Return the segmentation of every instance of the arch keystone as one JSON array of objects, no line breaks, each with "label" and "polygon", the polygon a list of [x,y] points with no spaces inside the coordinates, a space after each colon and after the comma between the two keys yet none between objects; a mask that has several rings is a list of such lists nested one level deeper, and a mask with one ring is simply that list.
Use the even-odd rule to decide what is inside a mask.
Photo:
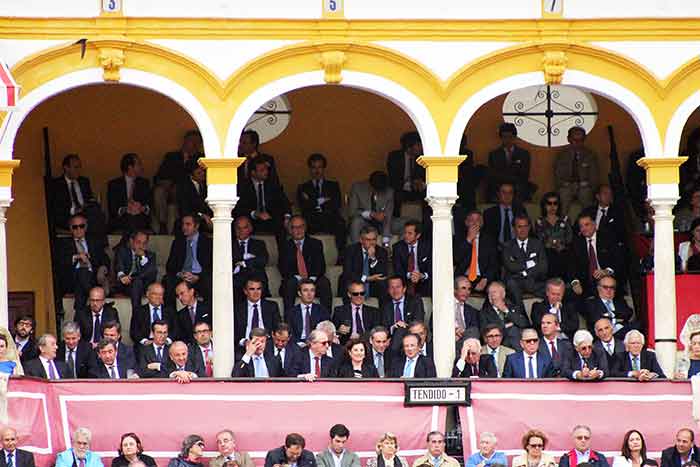
[{"label": "arch keystone", "polygon": [[565,52],[561,51],[545,51],[543,57],[542,61],[545,83],[549,85],[558,85],[562,82],[564,73],[566,70],[568,59]]},{"label": "arch keystone", "polygon": [[112,47],[107,47],[103,48],[100,48],[98,56],[99,64],[103,70],[103,79],[107,82],[119,82],[121,78],[121,68],[125,63],[125,53],[123,49]]},{"label": "arch keystone", "polygon": [[321,52],[320,61],[324,71],[324,81],[328,84],[339,84],[342,80],[342,69],[346,59],[346,53],[339,51],[330,51],[326,52]]}]

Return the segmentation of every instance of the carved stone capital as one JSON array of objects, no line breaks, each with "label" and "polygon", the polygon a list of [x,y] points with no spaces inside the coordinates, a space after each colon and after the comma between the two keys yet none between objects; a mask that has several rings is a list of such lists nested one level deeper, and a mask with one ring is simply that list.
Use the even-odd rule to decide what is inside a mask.
[{"label": "carved stone capital", "polygon": [[545,51],[542,62],[544,73],[545,83],[549,85],[556,85],[561,84],[568,61],[568,59],[565,52],[561,51]]},{"label": "carved stone capital", "polygon": [[327,84],[339,84],[342,80],[342,69],[346,59],[345,53],[340,51],[330,51],[321,53],[320,62],[324,70],[324,79]]},{"label": "carved stone capital", "polygon": [[116,82],[120,81],[120,70],[125,62],[125,53],[123,49],[108,47],[110,48],[100,48],[98,58],[100,65],[103,69],[103,79],[108,82]]}]

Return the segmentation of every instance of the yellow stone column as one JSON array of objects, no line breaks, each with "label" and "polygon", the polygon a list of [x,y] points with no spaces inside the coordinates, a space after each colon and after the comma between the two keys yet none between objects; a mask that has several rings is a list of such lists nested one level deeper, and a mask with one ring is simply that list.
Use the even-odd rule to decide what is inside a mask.
[{"label": "yellow stone column", "polygon": [[432,272],[433,294],[432,311],[434,360],[438,377],[450,378],[455,355],[455,335],[453,277],[452,223],[452,208],[457,198],[458,165],[467,158],[463,156],[450,157],[444,156],[421,156],[417,163],[426,168],[427,200],[433,210],[433,268]]},{"label": "yellow stone column", "polygon": [[20,160],[5,160],[0,162],[0,326],[9,329],[8,300],[8,284],[7,251],[6,228],[6,211],[9,207],[12,201],[11,191],[12,179],[12,173],[20,164]]},{"label": "yellow stone column", "polygon": [[199,160],[199,164],[207,169],[208,196],[207,201],[213,211],[213,264],[212,285],[213,335],[216,340],[216,349],[213,368],[215,377],[229,377],[234,363],[234,331],[232,261],[231,228],[232,219],[231,212],[238,200],[236,187],[237,181],[237,168],[244,163],[245,158],[212,158],[208,157]]},{"label": "yellow stone column", "polygon": [[644,157],[636,163],[645,169],[648,189],[648,198],[654,210],[654,300],[655,348],[658,361],[667,376],[673,375],[675,363],[677,331],[675,272],[675,261],[676,253],[674,247],[673,216],[672,211],[679,198],[679,166],[686,161],[687,157],[672,157],[662,158]]}]

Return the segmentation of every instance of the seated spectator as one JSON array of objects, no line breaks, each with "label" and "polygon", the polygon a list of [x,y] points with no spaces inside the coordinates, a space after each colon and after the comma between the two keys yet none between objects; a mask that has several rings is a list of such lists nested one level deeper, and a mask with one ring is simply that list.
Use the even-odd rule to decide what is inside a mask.
[{"label": "seated spectator", "polygon": [[583,207],[591,205],[593,201],[593,193],[598,184],[598,155],[584,146],[586,137],[586,130],[581,127],[575,126],[568,129],[568,137],[569,145],[564,148],[555,156],[554,171],[554,177],[557,191],[561,194],[563,212],[568,212],[570,206],[575,198]]},{"label": "seated spectator", "polygon": [[281,376],[280,360],[269,354],[265,354],[265,350],[267,341],[267,333],[265,329],[261,328],[253,328],[248,339],[245,344],[245,352],[240,361],[236,362],[232,370],[231,377],[263,378],[276,377]]},{"label": "seated spectator", "polygon": [[394,358],[393,353],[390,347],[390,335],[387,329],[382,326],[375,326],[370,332],[369,336],[370,350],[367,354],[366,359],[371,361],[377,371],[378,377],[383,378],[389,375],[392,361]]},{"label": "seated spectator", "polygon": [[14,466],[23,467],[35,467],[35,462],[34,455],[32,452],[17,448],[17,430],[9,426],[5,426],[0,433],[0,444],[2,448],[3,459],[6,467]]},{"label": "seated spectator", "polygon": [[173,225],[175,219],[168,219],[168,205],[175,202],[177,195],[177,186],[188,179],[186,166],[191,160],[195,160],[203,152],[201,134],[196,130],[190,130],[185,133],[180,150],[166,153],[154,178],[153,199],[153,216],[158,224],[160,234],[168,234],[168,225]]},{"label": "seated spectator", "polygon": [[205,444],[203,439],[200,435],[192,434],[186,437],[182,442],[181,450],[177,458],[171,459],[166,467],[203,467]]},{"label": "seated spectator", "polygon": [[213,247],[211,238],[199,234],[200,219],[195,213],[181,217],[181,235],[176,236],[172,242],[166,266],[165,288],[166,292],[165,301],[166,305],[174,306],[175,298],[175,288],[178,283],[183,280],[193,285],[200,295],[206,299],[211,296],[212,278]]},{"label": "seated spectator", "polygon": [[692,429],[688,428],[682,428],[676,433],[674,446],[668,447],[662,451],[661,462],[661,467],[672,467],[683,466],[690,462],[700,463],[700,451],[694,443],[694,433]]},{"label": "seated spectator", "polygon": [[44,334],[37,341],[39,353],[37,358],[23,362],[24,372],[25,376],[32,376],[40,378],[53,380],[60,379],[68,378],[68,370],[64,361],[56,360],[57,346],[56,338],[50,334]]},{"label": "seated spectator", "polygon": [[539,337],[537,333],[534,329],[528,328],[521,331],[520,346],[523,350],[507,356],[503,374],[503,378],[536,379],[553,377],[553,367],[549,353],[545,353],[539,352]]},{"label": "seated spectator", "polygon": [[325,179],[325,171],[327,167],[327,160],[325,156],[316,152],[308,157],[307,164],[310,174],[310,179],[297,187],[297,202],[303,217],[308,222],[308,230],[310,234],[328,233],[334,235],[337,251],[341,254],[346,244],[346,225],[341,213],[341,194],[339,182]]},{"label": "seated spectator", "polygon": [[409,220],[404,224],[402,240],[392,246],[392,261],[395,274],[402,277],[408,285],[408,294],[428,297],[432,296],[432,283],[431,279],[432,269],[432,247],[431,243],[422,239],[422,224],[416,220]]},{"label": "seated spectator", "polygon": [[74,307],[76,311],[85,309],[87,296],[90,289],[98,285],[109,287],[109,259],[105,253],[103,243],[85,236],[87,221],[84,215],[78,213],[69,219],[68,224],[71,234],[71,238],[58,239],[55,252],[56,270],[61,296],[70,293],[74,293]]},{"label": "seated spectator", "polygon": [[455,235],[454,256],[454,275],[463,275],[469,279],[473,289],[478,292],[484,292],[489,282],[497,280],[500,274],[500,258],[497,241],[482,229],[483,223],[482,216],[479,211],[472,211],[466,216],[465,223],[467,229],[465,241]]},{"label": "seated spectator", "polygon": [[389,181],[387,175],[379,170],[371,174],[368,181],[356,182],[351,187],[348,210],[350,217],[350,240],[352,244],[359,241],[365,227],[372,227],[382,235],[381,244],[388,245],[391,239],[392,233],[398,226],[394,226],[394,190],[388,186]]},{"label": "seated spectator", "polygon": [[338,332],[341,345],[344,345],[350,338],[365,337],[368,332],[376,325],[382,324],[382,318],[380,310],[374,307],[365,304],[366,289],[367,285],[357,281],[351,281],[347,288],[348,303],[336,307],[333,314],[333,322]]},{"label": "seated spectator", "polygon": [[108,207],[110,231],[130,232],[136,230],[150,230],[151,190],[147,179],[143,178],[143,167],[139,156],[134,153],[127,153],[121,158],[120,165],[122,176],[108,181]]},{"label": "seated spectator", "polygon": [[237,303],[234,309],[234,329],[235,341],[241,349],[245,347],[245,341],[250,334],[253,328],[263,328],[269,333],[276,328],[280,320],[280,315],[277,303],[262,298],[263,290],[263,286],[262,281],[256,278],[251,278],[246,283],[244,289],[245,300]]},{"label": "seated spectator", "polygon": [[331,427],[330,432],[330,442],[328,448],[318,453],[316,459],[318,467],[336,467],[336,461],[341,462],[346,467],[361,467],[359,456],[345,447],[351,433],[346,426],[341,424],[336,424]]},{"label": "seated spectator", "polygon": [[75,322],[71,321],[67,321],[62,324],[62,341],[58,344],[57,355],[57,360],[66,362],[67,372],[65,378],[87,378],[88,366],[96,357],[90,344],[79,339],[81,334],[79,325]]},{"label": "seated spectator", "polygon": [[169,329],[166,321],[161,320],[151,323],[152,339],[151,343],[142,347],[139,353],[138,375],[142,378],[156,378],[161,377],[162,371],[169,360],[169,352],[168,333]]},{"label": "seated spectator", "polygon": [[[413,321],[409,323],[408,334],[416,334],[419,338],[419,348],[418,352],[419,354],[432,360],[433,356],[433,343],[429,338],[427,325],[422,321]],[[403,350],[403,344],[398,350]],[[404,344],[402,339],[399,343]]]},{"label": "seated spectator", "polygon": [[604,230],[613,237],[617,245],[621,246],[626,243],[627,235],[625,225],[624,200],[615,198],[611,185],[601,184],[598,188],[595,195],[596,202],[589,206],[584,207],[582,214],[591,216],[595,222],[598,230]]},{"label": "seated spectator", "polygon": [[119,456],[113,459],[112,460],[111,467],[128,467],[134,462],[141,462],[145,465],[151,467],[157,467],[155,460],[150,456],[142,453],[144,452],[140,438],[134,433],[126,433],[121,436],[120,445],[118,449]]},{"label": "seated spectator", "polygon": [[585,330],[579,330],[574,334],[572,342],[575,350],[566,358],[562,359],[561,366],[561,375],[572,380],[581,380],[585,381],[596,380],[600,380],[611,375],[604,352],[597,348],[593,348],[593,338],[589,331]]},{"label": "seated spectator", "polygon": [[320,322],[315,328],[325,333],[328,338],[329,344],[325,354],[332,359],[336,366],[341,362],[345,354],[343,346],[340,344],[340,340],[337,334],[335,325],[329,320]]},{"label": "seated spectator", "polygon": [[676,360],[676,367],[674,375],[674,379],[686,379],[700,373],[700,331],[695,331],[690,334],[689,339],[687,360],[685,356],[679,356]]},{"label": "seated spectator", "polygon": [[639,325],[633,319],[634,312],[622,297],[616,298],[617,281],[611,276],[604,276],[598,280],[596,296],[588,299],[585,303],[585,315],[590,327],[602,317],[610,319],[613,329],[614,334],[619,337],[625,336],[628,331],[632,329],[636,329]]},{"label": "seated spectator", "polygon": [[146,293],[147,303],[132,309],[132,314],[129,332],[132,342],[146,346],[150,344],[153,338],[151,330],[151,326],[153,322],[162,320],[167,322],[170,330],[176,330],[175,312],[172,307],[164,305],[164,289],[162,285],[158,283],[152,283],[148,288]]},{"label": "seated spectator", "polygon": [[100,287],[94,287],[89,290],[88,309],[82,310],[76,310],[75,317],[81,329],[81,340],[91,343],[94,349],[97,344],[103,337],[102,324],[108,321],[114,321],[119,322],[119,315],[112,303],[105,303],[105,297],[106,295],[104,289]]},{"label": "seated spectator", "polygon": [[490,355],[494,361],[498,372],[498,377],[501,377],[505,368],[505,365],[508,355],[515,353],[515,350],[502,344],[503,338],[503,331],[501,326],[495,323],[485,325],[482,329],[482,338],[486,345],[482,347],[482,354]]},{"label": "seated spectator", "polygon": [[94,360],[88,371],[88,377],[96,379],[124,379],[131,378],[139,376],[134,372],[134,368],[127,368],[117,364],[115,343],[109,339],[103,338],[98,344],[95,350],[98,358]]},{"label": "seated spectator", "polygon": [[236,450],[236,439],[232,430],[228,429],[225,429],[216,434],[217,451],[219,455],[210,461],[209,467],[225,467],[225,463],[234,462],[239,467],[254,467],[254,464],[249,454],[246,452]]},{"label": "seated spectator", "polygon": [[253,226],[249,217],[245,216],[239,216],[234,222],[232,251],[234,267],[233,272],[234,300],[240,300],[242,297],[242,290],[247,280],[252,277],[260,278],[263,282],[265,291],[263,296],[269,296],[268,283],[269,282],[265,268],[269,260],[269,255],[264,241],[250,237],[253,231]]},{"label": "seated spectator", "polygon": [[316,286],[313,281],[307,278],[300,281],[297,290],[297,295],[300,299],[300,303],[286,310],[285,315],[285,320],[289,325],[293,341],[302,347],[305,345],[306,339],[319,322],[329,320],[330,318],[330,313],[324,306],[314,303],[316,292]]},{"label": "seated spectator", "polygon": [[367,460],[366,467],[379,467],[383,466],[408,467],[408,461],[403,457],[398,455],[399,446],[397,437],[392,433],[386,432],[378,439],[376,446],[377,457],[372,457]]},{"label": "seated spectator", "polygon": [[692,232],[692,227],[691,226],[696,220],[700,219],[700,186],[695,186],[689,196],[690,207],[686,209],[682,209],[675,215],[674,222],[674,230],[681,232]]},{"label": "seated spectator", "polygon": [[330,342],[326,333],[315,328],[311,333],[308,339],[308,348],[300,351],[296,353],[292,362],[291,367],[287,371],[287,375],[291,377],[298,377],[310,381],[320,378],[331,377],[335,374],[336,368],[333,358],[329,357],[326,352]]},{"label": "seated spectator", "polygon": [[633,378],[639,381],[648,381],[659,378],[665,379],[666,377],[657,360],[655,352],[644,348],[645,339],[642,333],[636,330],[630,330],[625,336],[624,343],[627,350],[624,356],[621,360],[622,364],[616,369],[617,374],[613,376]]},{"label": "seated spectator", "polygon": [[283,243],[278,266],[282,277],[282,282],[279,293],[283,297],[285,310],[294,307],[300,281],[309,280],[315,284],[315,290],[321,304],[326,310],[330,310],[332,306],[332,295],[330,283],[325,275],[326,265],[322,241],[306,235],[306,221],[300,216],[296,215],[291,217],[289,224],[291,238]]},{"label": "seated spectator", "polygon": [[132,347],[122,342],[121,337],[121,324],[115,321],[107,321],[102,324],[103,338],[111,340],[115,344],[116,359],[119,366],[134,370],[137,368],[137,361],[134,350]]},{"label": "seated spectator", "polygon": [[387,172],[390,185],[394,193],[394,201],[393,216],[399,218],[401,206],[405,201],[424,201],[426,192],[426,174],[425,169],[417,163],[417,158],[423,154],[422,142],[418,132],[406,132],[400,137],[401,149],[390,152],[387,157]]},{"label": "seated spectator", "polygon": [[76,466],[85,467],[104,467],[100,456],[96,453],[90,450],[92,434],[90,430],[84,427],[78,427],[74,432],[72,436],[72,447],[58,454],[56,458],[55,467],[72,467]]},{"label": "seated spectator", "polygon": [[23,368],[14,348],[14,344],[8,336],[4,334],[0,334],[0,373],[11,375],[19,376],[23,375]]},{"label": "seated spectator", "polygon": [[176,189],[176,194],[179,216],[181,217],[189,213],[195,213],[203,221],[202,228],[205,231],[211,232],[213,227],[212,220],[213,216],[213,212],[207,203],[207,189],[206,172],[205,168],[198,163],[199,156],[196,156],[185,163],[185,171],[187,175],[184,179],[179,182]]},{"label": "seated spectator", "polygon": [[465,276],[457,276],[454,281],[455,315],[455,337],[457,342],[466,337],[479,337],[479,311],[467,303],[471,292],[471,283]]},{"label": "seated spectator", "polygon": [[213,377],[214,352],[210,325],[205,321],[199,321],[195,323],[193,332],[194,340],[189,346],[189,353],[196,366],[204,368],[206,377]]},{"label": "seated spectator", "polygon": [[579,317],[574,304],[564,300],[566,289],[566,285],[562,279],[556,277],[548,280],[545,286],[545,299],[532,305],[531,317],[534,328],[541,332],[541,320],[544,315],[550,313],[556,315],[557,320],[560,324],[560,329],[562,337],[568,339],[579,329]]},{"label": "seated spectator", "polygon": [[678,249],[678,255],[680,258],[682,272],[700,272],[700,245],[700,218],[693,221],[690,225],[689,231],[690,235],[690,240],[680,243]]},{"label": "seated spectator", "polygon": [[19,315],[14,322],[14,331],[12,334],[18,354],[22,363],[37,358],[39,351],[34,338],[34,333],[36,326],[36,320],[30,315]]},{"label": "seated spectator", "polygon": [[367,351],[367,347],[364,341],[359,338],[350,338],[345,345],[345,360],[337,367],[335,376],[339,378],[378,378],[379,376],[376,368],[372,362],[366,359]]},{"label": "seated spectator", "polygon": [[189,353],[189,349],[185,343],[181,341],[176,341],[168,348],[169,359],[165,364],[165,368],[161,377],[165,377],[176,380],[180,384],[184,384],[188,383],[193,379],[206,376],[205,369],[198,364],[199,362],[191,357]]},{"label": "seated spectator", "polygon": [[157,280],[158,269],[155,252],[148,250],[149,235],[143,231],[131,231],[129,235],[128,245],[120,244],[115,253],[115,271],[120,286],[131,299],[132,310],[137,310],[141,305],[141,300],[147,288]]},{"label": "seated spectator", "polygon": [[564,338],[560,337],[560,325],[556,314],[547,313],[542,316],[540,324],[541,332],[542,337],[539,344],[539,352],[543,354],[547,353],[552,361],[553,372],[552,376],[557,377],[561,375],[561,361],[569,358],[574,351],[573,347],[569,340]]},{"label": "seated spectator", "polygon": [[279,183],[279,179],[274,158],[268,154],[259,152],[259,136],[257,132],[253,130],[246,130],[240,135],[238,150],[238,156],[247,159],[238,169],[238,180],[242,182],[249,179],[254,169],[253,161],[257,159],[265,162],[267,166],[270,180],[275,183]]},{"label": "seated spectator", "polygon": [[522,304],[523,293],[529,293],[540,297],[544,297],[545,282],[547,275],[547,257],[543,243],[538,238],[530,238],[530,222],[527,215],[516,215],[513,222],[516,237],[502,244],[502,261],[505,272],[506,287],[517,307]]},{"label": "seated spectator", "polygon": [[479,451],[471,455],[467,460],[464,467],[490,467],[496,465],[507,466],[508,462],[505,453],[496,450],[498,440],[495,434],[491,432],[482,432],[479,437]]},{"label": "seated spectator", "polygon": [[460,465],[458,461],[452,457],[448,456],[445,452],[445,437],[443,433],[439,431],[431,431],[427,436],[426,440],[427,444],[427,453],[414,461],[413,467],[419,467],[425,464],[442,467],[459,467]]},{"label": "seated spectator", "polygon": [[529,429],[523,436],[521,442],[526,453],[515,457],[512,462],[512,467],[553,467],[557,465],[553,456],[544,452],[548,439],[545,433],[536,429]]},{"label": "seated spectator", "polygon": [[529,182],[530,164],[530,152],[516,145],[517,135],[517,127],[512,123],[502,123],[499,127],[498,133],[501,140],[501,146],[490,152],[488,157],[487,194],[489,202],[495,201],[497,188],[504,183],[512,184],[515,188],[517,198],[521,201],[529,201],[537,187]]},{"label": "seated spectator", "polygon": [[542,198],[540,202],[541,216],[536,222],[534,228],[535,234],[544,244],[547,255],[548,273],[548,277],[562,277],[566,275],[568,270],[567,262],[568,260],[568,250],[573,240],[573,230],[567,215],[562,215],[561,202],[558,192],[547,192]]},{"label": "seated spectator", "polygon": [[594,344],[594,348],[603,351],[607,361],[608,368],[617,368],[622,365],[622,361],[625,351],[625,346],[621,339],[614,336],[612,323],[609,318],[604,317],[597,320],[594,325],[597,340]]},{"label": "seated spectator", "polygon": [[591,441],[592,431],[588,426],[582,425],[578,425],[573,428],[572,434],[574,445],[574,449],[562,455],[559,461],[559,467],[572,467],[576,465],[580,465],[585,462],[594,467],[608,467],[609,465],[607,460],[603,454],[597,451],[591,450]]},{"label": "seated spectator", "polygon": [[390,277],[387,281],[389,297],[392,300],[387,300],[381,311],[381,324],[391,332],[392,339],[401,340],[408,331],[408,323],[415,321],[422,321],[426,318],[422,299],[418,297],[407,295],[407,290],[406,281],[402,275],[396,275]]},{"label": "seated spectator", "polygon": [[277,327],[272,332],[271,339],[268,339],[265,350],[266,357],[273,357],[278,360],[280,369],[280,376],[288,376],[287,371],[292,368],[292,362],[295,354],[300,351],[298,345],[291,340],[290,328],[287,323],[278,323]]},{"label": "seated spectator", "polygon": [[270,450],[266,455],[264,467],[273,467],[277,465],[286,465],[300,467],[316,467],[317,465],[314,454],[310,451],[305,449],[305,440],[302,435],[295,433],[286,434],[284,446]]},{"label": "seated spectator", "polygon": [[194,330],[194,325],[198,322],[206,322],[211,327],[213,323],[213,314],[209,305],[204,301],[199,300],[197,290],[191,283],[185,280],[180,282],[175,289],[176,295],[183,307],[176,312],[174,321],[173,334],[178,335],[177,339],[190,344],[193,340]]},{"label": "seated spectator", "polygon": [[396,378],[436,378],[436,369],[431,357],[426,357],[420,353],[420,337],[415,334],[406,334],[402,340],[403,356],[395,357],[391,365],[391,372],[390,376]]},{"label": "seated spectator", "polygon": [[491,238],[496,239],[500,245],[511,240],[515,236],[513,220],[519,215],[527,215],[525,209],[520,203],[514,202],[514,188],[512,184],[508,183],[503,183],[498,189],[497,195],[498,199],[498,204],[485,210],[483,214],[483,232]]},{"label": "seated spectator", "polygon": [[387,250],[377,244],[378,232],[373,226],[364,226],[361,231],[359,242],[349,245],[345,251],[343,270],[341,283],[345,289],[352,282],[364,284],[364,297],[377,297],[382,305],[386,295],[386,280],[388,272],[388,255]]},{"label": "seated spectator", "polygon": [[462,345],[460,354],[455,361],[453,368],[452,377],[466,378],[475,377],[483,377],[496,378],[498,374],[495,362],[491,356],[486,354],[481,354],[481,345],[478,339],[474,338],[466,338]]},{"label": "seated spectator", "polygon": [[519,343],[521,330],[530,327],[530,321],[524,309],[520,306],[514,306],[506,301],[506,289],[502,283],[495,281],[489,284],[487,291],[488,295],[480,312],[480,328],[484,329],[487,324],[498,324],[504,331],[504,344],[514,349],[519,350],[521,345]]},{"label": "seated spectator", "polygon": [[629,467],[649,465],[648,461],[656,462],[647,457],[647,447],[642,433],[634,429],[628,431],[624,436],[620,456],[615,456],[612,465],[614,467]]}]

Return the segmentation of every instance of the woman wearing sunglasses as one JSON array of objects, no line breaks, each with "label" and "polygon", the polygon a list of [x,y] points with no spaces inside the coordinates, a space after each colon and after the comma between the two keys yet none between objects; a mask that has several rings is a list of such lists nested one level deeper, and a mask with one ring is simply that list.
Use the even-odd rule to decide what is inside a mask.
[{"label": "woman wearing sunglasses", "polygon": [[541,216],[535,223],[535,232],[538,238],[544,243],[547,255],[548,265],[548,277],[564,277],[567,271],[566,266],[566,251],[571,244],[573,237],[573,230],[567,216],[562,214],[561,202],[559,194],[555,192],[549,192],[544,194],[540,202]]},{"label": "woman wearing sunglasses", "polygon": [[198,435],[193,434],[188,436],[183,440],[180,453],[178,457],[170,460],[167,467],[204,467],[204,464],[202,463],[205,445],[203,438]]},{"label": "woman wearing sunglasses", "polygon": [[512,462],[512,467],[552,467],[557,464],[551,455],[544,453],[548,440],[544,432],[536,429],[531,429],[524,434],[521,441],[525,453],[514,458]]}]

